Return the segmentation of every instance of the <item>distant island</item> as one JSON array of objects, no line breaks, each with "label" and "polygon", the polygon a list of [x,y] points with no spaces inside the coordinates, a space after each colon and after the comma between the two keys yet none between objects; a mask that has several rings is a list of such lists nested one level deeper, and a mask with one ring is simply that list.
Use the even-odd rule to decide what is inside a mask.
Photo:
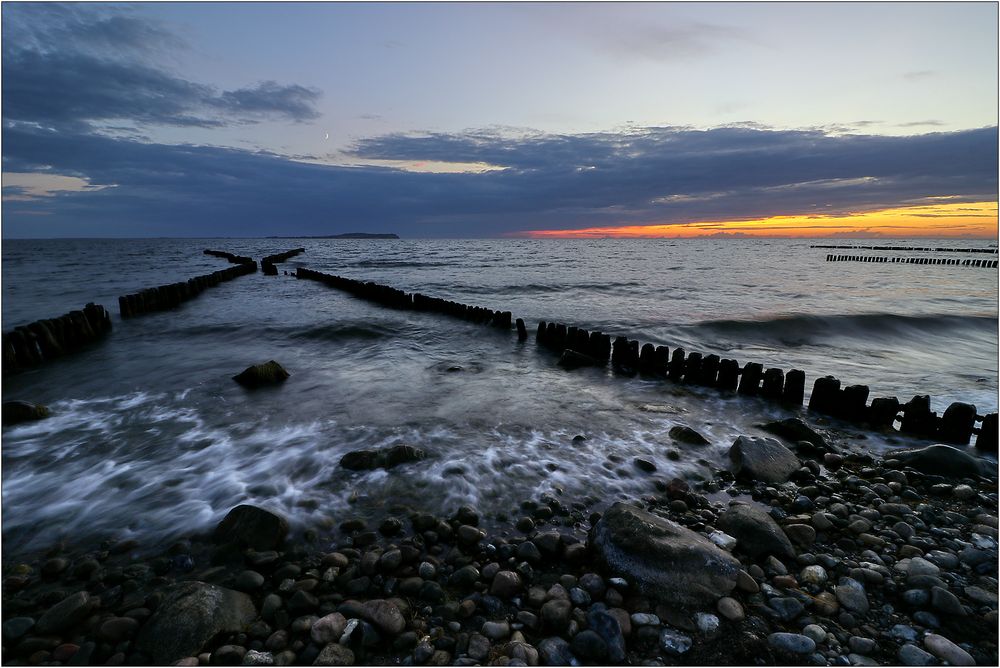
[{"label": "distant island", "polygon": [[349,233],[333,235],[297,236],[268,236],[267,239],[397,239],[401,238],[397,234],[389,233],[365,233],[357,232],[355,233]]}]

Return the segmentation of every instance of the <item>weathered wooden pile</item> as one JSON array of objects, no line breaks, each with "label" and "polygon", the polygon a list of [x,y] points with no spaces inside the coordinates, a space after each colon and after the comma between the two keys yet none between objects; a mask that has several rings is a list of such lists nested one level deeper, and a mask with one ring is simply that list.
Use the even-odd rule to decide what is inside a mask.
[{"label": "weathered wooden pile", "polygon": [[511,329],[512,315],[509,311],[502,312],[483,307],[473,306],[416,293],[408,293],[392,287],[372,282],[365,282],[298,267],[295,278],[315,280],[348,293],[355,297],[393,308],[443,314],[462,319],[473,323],[489,325],[501,329]]},{"label": "weathered wooden pile", "polygon": [[154,312],[172,309],[187,301],[196,297],[208,288],[219,284],[257,271],[257,263],[251,259],[249,263],[241,262],[235,266],[179,282],[146,289],[136,293],[118,297],[121,318],[127,318]]},{"label": "weathered wooden pile", "polygon": [[204,254],[225,259],[234,264],[251,264],[255,262],[252,258],[249,257],[236,255],[228,252],[208,249],[204,249]]},{"label": "weathered wooden pile", "polygon": [[290,258],[299,254],[305,252],[305,248],[297,248],[282,253],[270,255],[262,258],[261,263],[262,273],[266,275],[277,275],[277,269],[274,265],[285,261]]},{"label": "weathered wooden pile", "polygon": [[811,245],[810,248],[829,249],[850,249],[867,250],[890,251],[929,252],[981,253],[997,254],[998,248],[958,248],[934,247],[888,246],[838,245]]},{"label": "weathered wooden pile", "polygon": [[947,258],[932,258],[928,257],[918,258],[912,258],[866,255],[839,255],[829,254],[825,257],[827,262],[842,261],[869,262],[880,263],[898,263],[928,265],[947,265],[992,268],[998,268],[998,260]]},{"label": "weathered wooden pile", "polygon": [[3,375],[36,367],[51,360],[73,353],[102,338],[111,331],[112,325],[108,311],[101,305],[89,303],[81,310],[74,310],[57,318],[39,320],[24,326],[16,327],[2,336],[3,350]]}]

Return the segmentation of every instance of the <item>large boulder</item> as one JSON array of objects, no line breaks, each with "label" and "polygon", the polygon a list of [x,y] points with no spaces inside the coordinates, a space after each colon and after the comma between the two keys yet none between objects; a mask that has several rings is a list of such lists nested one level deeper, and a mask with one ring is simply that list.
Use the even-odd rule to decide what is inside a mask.
[{"label": "large boulder", "polygon": [[920,448],[894,451],[885,455],[886,460],[894,459],[899,461],[902,466],[907,466],[923,473],[960,478],[964,477],[984,475],[986,470],[979,459],[957,448],[941,444],[937,444]]},{"label": "large boulder", "polygon": [[255,365],[249,367],[239,374],[232,378],[241,385],[248,388],[255,388],[268,385],[274,385],[283,382],[291,375],[275,361],[271,360],[266,363]]},{"label": "large boulder", "polygon": [[775,439],[763,437],[754,437],[741,435],[734,443],[729,452],[729,457],[733,464],[734,474],[769,483],[783,483],[801,466],[798,458],[787,448]]},{"label": "large boulder", "polygon": [[388,469],[401,464],[421,460],[426,457],[426,453],[421,449],[406,445],[398,445],[388,448],[373,450],[362,450],[349,452],[341,458],[340,465],[344,468],[351,470],[372,470],[378,468],[384,468]]},{"label": "large boulder", "polygon": [[46,406],[34,404],[29,402],[16,400],[2,403],[2,422],[4,426],[14,425],[43,419],[49,416],[50,412]]},{"label": "large boulder", "polygon": [[266,510],[250,505],[239,505],[231,510],[216,528],[213,537],[216,543],[236,546],[240,548],[249,547],[257,551],[264,551],[276,549],[282,544],[289,530],[288,522],[282,517]]},{"label": "large boulder", "polygon": [[142,628],[136,640],[136,647],[150,658],[153,664],[168,665],[180,659],[198,654],[212,638],[221,633],[237,633],[243,631],[258,615],[250,596],[239,592],[198,581],[190,581],[174,585],[148,621]]},{"label": "large boulder", "polygon": [[728,509],[720,516],[716,524],[717,528],[737,539],[737,549],[755,558],[771,554],[781,557],[795,557],[794,550],[787,536],[767,512],[755,505],[743,503],[732,503]]},{"label": "large boulder", "polygon": [[673,522],[622,503],[615,503],[604,514],[594,527],[589,538],[590,546],[610,570],[625,577],[641,591],[666,603],[686,607],[702,607],[713,605],[717,599],[728,594],[735,586],[740,565],[737,560],[700,535]]}]

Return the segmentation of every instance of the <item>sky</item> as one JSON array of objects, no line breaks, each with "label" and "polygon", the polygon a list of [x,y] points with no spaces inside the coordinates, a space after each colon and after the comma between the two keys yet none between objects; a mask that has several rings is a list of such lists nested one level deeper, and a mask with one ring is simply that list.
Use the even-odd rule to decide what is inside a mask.
[{"label": "sky", "polygon": [[2,27],[2,232],[3,238],[320,235],[354,232],[394,232],[403,237],[807,236],[824,237],[997,237],[998,7],[996,3],[206,3],[72,4],[5,2],[0,7]]}]

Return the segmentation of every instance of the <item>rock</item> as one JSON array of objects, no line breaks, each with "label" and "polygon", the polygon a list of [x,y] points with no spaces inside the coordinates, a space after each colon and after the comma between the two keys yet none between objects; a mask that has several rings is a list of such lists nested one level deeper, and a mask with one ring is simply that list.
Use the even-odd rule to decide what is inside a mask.
[{"label": "rock", "polygon": [[687,426],[679,425],[672,427],[669,431],[669,436],[675,441],[693,445],[705,445],[710,444],[708,440],[704,438],[701,434]]},{"label": "rock", "polygon": [[510,634],[511,629],[509,623],[505,621],[488,621],[484,623],[480,632],[485,637],[495,641],[506,639]]},{"label": "rock", "polygon": [[827,581],[828,575],[826,571],[822,566],[816,565],[811,565],[803,569],[799,576],[799,580],[806,584],[821,585]]},{"label": "rock", "polygon": [[488,656],[490,651],[491,645],[488,639],[478,633],[473,633],[470,637],[467,652],[468,656],[474,659],[478,662],[483,662]]},{"label": "rock", "polygon": [[5,426],[10,426],[32,421],[44,419],[50,415],[49,409],[45,406],[23,401],[14,401],[2,402],[2,424]]},{"label": "rock", "polygon": [[271,550],[281,546],[288,532],[288,523],[283,517],[252,505],[239,505],[231,510],[215,529],[213,540],[218,544],[230,544],[240,548],[249,547],[257,551]]},{"label": "rock", "polygon": [[401,464],[422,460],[426,458],[426,454],[423,450],[407,445],[397,445],[389,448],[374,450],[362,450],[349,452],[341,458],[340,463],[342,467],[351,470],[371,470],[379,468],[389,469]]},{"label": "rock", "polygon": [[734,550],[738,542],[735,537],[721,531],[713,531],[708,536],[709,540],[722,549],[728,552],[730,552]]},{"label": "rock", "polygon": [[980,460],[952,446],[937,444],[921,448],[905,450],[898,450],[887,454],[886,459],[896,459],[902,464],[924,473],[935,475],[961,478],[981,475],[985,472]]},{"label": "rock", "polygon": [[942,636],[935,634],[929,634],[924,637],[924,645],[932,654],[954,666],[974,666],[976,664],[971,655],[953,642]]},{"label": "rock", "polygon": [[734,474],[765,482],[776,483],[785,482],[800,466],[799,460],[791,451],[775,439],[740,435],[729,451],[729,457],[733,464]]},{"label": "rock", "polygon": [[57,635],[61,632],[70,629],[85,620],[93,610],[99,606],[100,601],[84,591],[80,591],[65,598],[48,609],[37,621],[35,625],[35,632],[39,635]]},{"label": "rock", "polygon": [[509,599],[517,595],[523,588],[521,577],[517,572],[511,571],[499,571],[494,577],[490,592],[493,595],[505,599]]},{"label": "rock", "polygon": [[344,632],[347,625],[347,620],[344,615],[338,612],[333,612],[313,622],[309,632],[312,641],[321,646],[333,642],[337,642]]},{"label": "rock", "polygon": [[712,635],[718,630],[720,622],[719,618],[715,615],[709,613],[697,612],[694,616],[696,626],[700,632],[706,635]]},{"label": "rock", "polygon": [[834,524],[826,515],[826,513],[820,512],[816,512],[811,516],[810,522],[813,527],[819,531],[826,531],[833,528]]},{"label": "rock", "polygon": [[812,526],[805,524],[789,524],[784,527],[784,531],[789,538],[798,545],[805,546],[812,545],[815,541],[816,535],[816,531]]},{"label": "rock", "polygon": [[794,557],[794,549],[788,537],[766,511],[756,505],[744,503],[732,503],[728,509],[717,519],[716,526],[737,539],[737,550],[756,558],[767,554]]},{"label": "rock", "polygon": [[570,349],[565,349],[557,363],[561,367],[567,370],[571,370],[584,367],[597,366],[600,364],[595,359],[589,356]]},{"label": "rock", "polygon": [[931,590],[931,604],[937,610],[953,617],[963,617],[968,614],[957,597],[952,593],[940,587],[934,586]]},{"label": "rock", "polygon": [[236,382],[247,388],[255,388],[268,385],[274,385],[282,382],[289,378],[289,373],[273,360],[271,360],[263,364],[254,365],[249,367],[239,374],[233,377]]},{"label": "rock", "polygon": [[545,603],[540,610],[540,616],[545,627],[560,633],[566,630],[570,622],[573,605],[570,601],[561,599],[553,599]]},{"label": "rock", "polygon": [[771,599],[768,603],[770,607],[777,613],[778,618],[782,621],[789,622],[800,616],[804,610],[804,605],[797,599],[793,597],[779,597]]},{"label": "rock", "polygon": [[3,646],[7,647],[11,646],[35,626],[35,620],[29,617],[14,617],[3,622],[2,627]]},{"label": "rock", "polygon": [[312,664],[316,666],[347,666],[354,665],[355,657],[354,652],[350,649],[337,643],[329,643],[318,654]]},{"label": "rock", "polygon": [[242,665],[247,666],[270,666],[275,664],[275,657],[269,652],[263,652],[255,650],[248,650],[243,658]]},{"label": "rock", "polygon": [[607,659],[614,663],[620,663],[624,661],[626,656],[625,640],[621,626],[616,618],[608,612],[597,610],[591,610],[586,617],[589,628],[596,633],[604,643]]},{"label": "rock", "polygon": [[250,597],[242,593],[197,581],[187,581],[171,587],[151,618],[144,624],[136,639],[136,647],[154,663],[164,665],[195,654],[211,639],[219,633],[235,633],[241,631],[258,615]]},{"label": "rock", "polygon": [[820,626],[816,624],[808,624],[802,630],[802,634],[810,638],[818,645],[825,641],[828,635],[826,631]]},{"label": "rock", "polygon": [[211,652],[210,665],[240,665],[245,655],[246,651],[244,647],[236,645],[224,645]]},{"label": "rock", "polygon": [[657,626],[661,623],[659,618],[657,615],[648,613],[633,613],[630,617],[631,624],[638,626]]},{"label": "rock", "polygon": [[848,640],[848,645],[851,651],[858,654],[867,656],[872,653],[876,647],[876,643],[873,639],[857,636],[851,636]]},{"label": "rock", "polygon": [[780,652],[791,654],[810,654],[816,650],[816,642],[811,638],[804,635],[792,633],[779,632],[768,635],[768,644],[774,649]]},{"label": "rock", "polygon": [[727,597],[721,597],[717,603],[717,610],[724,618],[730,621],[737,622],[741,621],[746,617],[742,606],[735,598]]},{"label": "rock", "polygon": [[607,656],[607,646],[603,639],[594,631],[588,629],[577,634],[573,638],[570,645],[573,652],[576,656],[588,663],[599,664],[604,664]]},{"label": "rock", "polygon": [[265,580],[264,576],[257,572],[251,570],[247,570],[240,573],[235,580],[233,584],[233,588],[239,591],[247,592],[251,592],[256,590],[263,586]]},{"label": "rock", "polygon": [[549,637],[539,642],[537,647],[540,659],[543,665],[550,666],[569,666],[578,663],[572,652],[568,642],[560,637]]},{"label": "rock", "polygon": [[647,472],[655,472],[656,468],[655,464],[646,459],[640,458],[634,458],[633,463],[636,467],[642,471]]},{"label": "rock", "polygon": [[940,568],[935,564],[921,557],[912,557],[909,562],[907,569],[907,574],[908,578],[924,575],[936,576],[940,574]]},{"label": "rock", "polygon": [[901,646],[897,654],[898,659],[901,664],[907,666],[928,666],[936,663],[934,656],[913,644],[908,643]]},{"label": "rock", "polygon": [[591,531],[589,541],[593,550],[610,570],[625,576],[644,593],[657,596],[664,602],[682,606],[701,606],[714,604],[717,599],[729,593],[735,586],[739,562],[703,537],[675,523],[622,503],[615,503],[604,514]]},{"label": "rock", "polygon": [[835,590],[836,598],[842,606],[849,610],[863,615],[867,613],[869,608],[869,604],[864,586],[854,579],[847,577],[841,577]]},{"label": "rock", "polygon": [[775,421],[762,425],[762,429],[794,444],[803,441],[808,442],[822,450],[828,450],[829,447],[824,438],[798,418],[790,418],[783,420]]},{"label": "rock", "polygon": [[692,646],[692,640],[689,636],[669,628],[666,628],[661,631],[658,639],[660,647],[668,654],[672,656],[679,656],[687,652]]},{"label": "rock", "polygon": [[97,633],[98,639],[115,644],[121,641],[132,637],[139,627],[139,621],[130,617],[112,617],[102,622]]}]

